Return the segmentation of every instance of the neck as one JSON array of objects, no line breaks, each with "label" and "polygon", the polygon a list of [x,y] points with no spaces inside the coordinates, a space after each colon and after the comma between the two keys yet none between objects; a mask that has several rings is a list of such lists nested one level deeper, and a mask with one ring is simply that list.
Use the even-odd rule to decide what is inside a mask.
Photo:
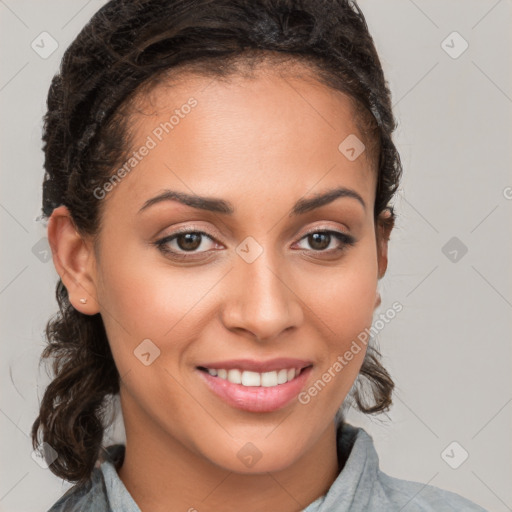
[{"label": "neck", "polygon": [[212,512],[220,510],[231,512],[243,510],[249,512],[267,512],[274,509],[283,512],[295,512],[301,510],[326,493],[339,474],[338,466],[335,422],[331,422],[309,451],[290,466],[280,471],[255,474],[240,474],[220,467],[189,449],[176,438],[152,425],[145,424],[140,415],[131,408],[122,407],[126,433],[126,449],[123,465],[118,471],[119,477],[142,512],[166,512],[170,510],[180,510],[192,512]]}]

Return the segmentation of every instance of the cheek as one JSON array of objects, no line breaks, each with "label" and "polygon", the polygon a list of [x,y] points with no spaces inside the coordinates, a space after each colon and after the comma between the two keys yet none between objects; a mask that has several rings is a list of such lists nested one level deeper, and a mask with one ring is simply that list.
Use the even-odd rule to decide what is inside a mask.
[{"label": "cheek", "polygon": [[343,337],[353,336],[366,327],[371,323],[373,315],[376,295],[377,280],[371,269],[361,269],[361,271],[353,269],[345,274],[336,282],[331,285],[331,289],[329,295],[329,300],[325,300],[323,305],[325,313],[330,320],[330,324],[332,324],[332,330],[337,333],[343,333]]},{"label": "cheek", "polygon": [[326,327],[332,334],[328,337],[337,339],[339,343],[355,336],[371,324],[375,306],[378,279],[377,275],[378,271],[375,245],[368,241],[350,252],[338,267],[326,269],[322,268],[302,278],[307,304],[318,317],[324,322]]},{"label": "cheek", "polygon": [[368,338],[367,333],[372,324],[375,307],[378,280],[377,273],[378,269],[374,244],[368,243],[366,247],[359,247],[359,251],[354,251],[335,272],[330,271],[323,274],[316,274],[314,279],[308,279],[307,303],[311,310],[311,320],[321,332],[325,344],[320,365],[323,371],[330,370],[331,379],[338,384],[330,387],[331,393],[342,396],[349,389],[360,370],[366,351]]},{"label": "cheek", "polygon": [[317,418],[333,417],[345,399],[359,373],[367,348],[367,339],[366,330],[371,327],[375,303],[377,282],[377,267],[371,257],[364,257],[363,250],[341,269],[338,275],[329,279],[317,279],[315,287],[311,282],[310,303],[314,312],[310,318],[320,332],[323,344],[319,343],[319,351],[320,359],[317,369],[308,386],[299,396],[299,402],[307,407],[310,415]]},{"label": "cheek", "polygon": [[110,246],[105,248],[100,269],[98,295],[103,319],[114,358],[121,374],[140,364],[136,357],[139,345],[148,338],[157,347],[154,351],[163,355],[171,350],[176,354],[172,359],[178,364],[181,357],[185,355],[189,340],[194,339],[200,331],[206,320],[204,309],[209,297],[207,291],[214,288],[219,279],[218,273],[210,267],[180,267],[171,265],[161,258],[154,258],[156,249],[129,248],[128,244],[123,244],[124,250],[122,254],[115,252]]}]

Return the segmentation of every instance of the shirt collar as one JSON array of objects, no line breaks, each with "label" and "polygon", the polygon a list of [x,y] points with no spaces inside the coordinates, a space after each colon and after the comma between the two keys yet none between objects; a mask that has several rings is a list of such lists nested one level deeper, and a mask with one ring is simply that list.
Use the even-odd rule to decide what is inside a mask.
[{"label": "shirt collar", "polygon": [[371,496],[379,465],[378,458],[372,439],[362,428],[355,427],[347,423],[341,423],[337,429],[337,446],[338,460],[342,465],[342,469],[326,494],[320,497],[305,508],[303,512],[361,512],[365,511]]}]

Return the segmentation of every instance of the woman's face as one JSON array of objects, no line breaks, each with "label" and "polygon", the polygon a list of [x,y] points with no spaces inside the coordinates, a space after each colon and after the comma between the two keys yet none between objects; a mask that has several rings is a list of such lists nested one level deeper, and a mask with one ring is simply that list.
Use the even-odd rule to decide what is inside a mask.
[{"label": "woman's face", "polygon": [[[332,370],[364,329],[370,327],[378,298],[379,261],[373,212],[376,183],[374,164],[357,141],[363,139],[355,124],[353,111],[348,98],[317,83],[259,72],[254,79],[234,78],[228,83],[197,77],[154,89],[151,100],[132,118],[134,158],[111,186],[95,192],[105,196],[99,247],[94,259],[91,301],[102,316],[121,381],[121,397],[128,438],[136,435],[150,442],[176,441],[196,456],[233,471],[249,473],[284,469],[309,451],[325,433],[356,378],[365,355],[365,346],[337,371]],[[313,198],[339,188],[350,191],[334,200],[303,208]],[[169,191],[191,197],[197,208],[162,196]],[[307,368],[297,377],[286,370]],[[170,238],[184,228],[192,234]],[[253,467],[245,456],[261,458]],[[318,392],[307,392],[319,379]],[[331,379],[321,376],[331,368]]]}]

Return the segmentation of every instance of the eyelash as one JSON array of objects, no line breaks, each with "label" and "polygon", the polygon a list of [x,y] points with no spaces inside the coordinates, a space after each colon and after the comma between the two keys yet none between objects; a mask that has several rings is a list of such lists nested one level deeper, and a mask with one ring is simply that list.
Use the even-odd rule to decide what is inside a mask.
[{"label": "eyelash", "polygon": [[[182,235],[191,234],[197,234],[202,235],[215,242],[216,241],[214,237],[203,231],[192,228],[185,228],[170,235],[158,240],[152,243],[165,255],[171,255],[172,258],[184,260],[183,259],[193,260],[193,258],[187,254],[201,254],[201,252],[179,252],[168,248],[168,244]],[[333,235],[341,244],[341,246],[334,249],[326,250],[311,250],[312,252],[322,254],[331,254],[345,251],[350,247],[355,245],[356,240],[351,236],[343,232],[332,230],[324,230],[317,228],[306,233],[301,237],[299,241],[304,239],[313,234],[326,234]],[[309,250],[302,250],[307,252]]]}]

